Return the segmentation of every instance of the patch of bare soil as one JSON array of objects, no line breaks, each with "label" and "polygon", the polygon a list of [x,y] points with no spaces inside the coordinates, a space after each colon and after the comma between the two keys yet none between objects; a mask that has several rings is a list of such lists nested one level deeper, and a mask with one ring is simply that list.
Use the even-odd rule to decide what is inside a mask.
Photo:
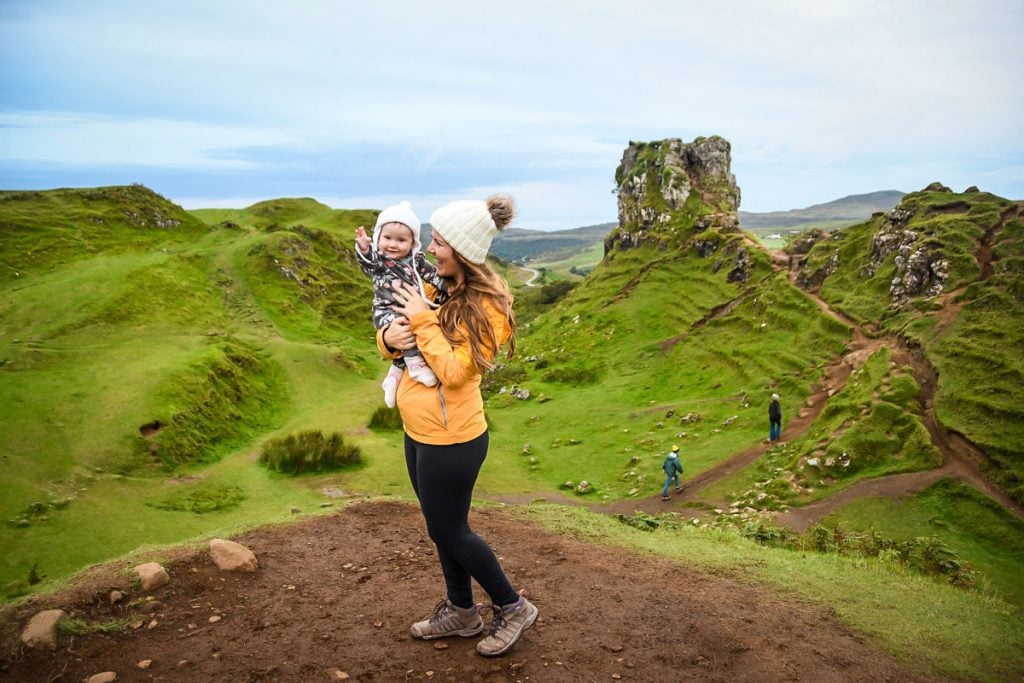
[{"label": "patch of bare soil", "polygon": [[[409,624],[427,615],[444,588],[435,554],[416,506],[395,502],[364,502],[333,514],[290,525],[259,529],[236,538],[259,555],[260,567],[256,574],[221,573],[204,551],[169,562],[172,583],[152,593],[159,604],[149,615],[108,603],[110,589],[132,590],[118,565],[110,565],[73,589],[3,609],[2,681],[79,681],[99,672],[116,671],[121,681],[327,681],[343,679],[339,671],[358,681],[682,681],[832,681],[929,680],[927,675],[879,650],[835,620],[828,610],[768,588],[641,555],[614,552],[534,527],[497,508],[473,512],[474,528],[492,542],[515,586],[524,588],[540,609],[540,618],[508,655],[490,660],[475,653],[475,638],[417,641],[409,636]],[[32,613],[42,608],[61,608],[92,623],[128,617],[144,622],[141,627],[111,634],[64,636],[56,653],[21,649],[16,634]],[[136,667],[142,660],[153,660],[147,670]]]}]

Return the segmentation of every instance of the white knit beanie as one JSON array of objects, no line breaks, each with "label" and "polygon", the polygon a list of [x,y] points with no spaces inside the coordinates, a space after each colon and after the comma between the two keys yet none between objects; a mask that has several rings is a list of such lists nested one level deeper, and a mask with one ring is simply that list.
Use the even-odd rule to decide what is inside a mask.
[{"label": "white knit beanie", "polygon": [[452,248],[468,261],[475,264],[480,264],[484,262],[492,241],[499,231],[485,201],[475,200],[458,200],[444,205],[433,212],[429,221],[434,232],[438,233]]},{"label": "white knit beanie", "polygon": [[413,234],[415,249],[420,249],[421,222],[413,211],[409,201],[401,201],[400,203],[386,208],[380,212],[375,225],[372,238],[372,244],[376,249],[381,227],[386,224],[393,222],[403,224],[410,228]]}]

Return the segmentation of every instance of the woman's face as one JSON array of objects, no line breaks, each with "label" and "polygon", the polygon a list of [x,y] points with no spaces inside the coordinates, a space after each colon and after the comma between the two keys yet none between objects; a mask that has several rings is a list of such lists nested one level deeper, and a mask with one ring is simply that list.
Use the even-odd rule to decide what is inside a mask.
[{"label": "woman's face", "polygon": [[434,256],[438,275],[445,277],[459,279],[463,274],[463,269],[461,264],[456,260],[455,253],[445,240],[437,233],[437,232],[433,232],[427,251]]}]

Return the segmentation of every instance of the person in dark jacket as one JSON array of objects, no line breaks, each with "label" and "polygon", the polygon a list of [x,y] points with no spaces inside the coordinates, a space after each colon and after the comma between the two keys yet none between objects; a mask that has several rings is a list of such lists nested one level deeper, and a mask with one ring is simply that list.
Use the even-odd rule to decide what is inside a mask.
[{"label": "person in dark jacket", "polygon": [[768,413],[770,425],[770,432],[769,441],[773,442],[779,439],[781,435],[781,431],[782,411],[780,403],[780,399],[778,394],[772,394],[772,399],[768,409]]},{"label": "person in dark jacket", "polygon": [[683,470],[678,454],[679,450],[679,446],[673,446],[671,451],[666,457],[663,462],[663,470],[666,475],[666,480],[663,489],[662,496],[662,500],[669,500],[668,492],[670,484],[674,483],[676,492],[680,490],[680,484],[679,475]]}]

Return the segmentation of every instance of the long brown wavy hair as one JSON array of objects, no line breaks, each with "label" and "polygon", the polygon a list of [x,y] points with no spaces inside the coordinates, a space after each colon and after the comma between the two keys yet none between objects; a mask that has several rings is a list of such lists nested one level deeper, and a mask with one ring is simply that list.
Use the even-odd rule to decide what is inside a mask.
[{"label": "long brown wavy hair", "polygon": [[453,256],[463,269],[464,279],[460,285],[451,278],[447,301],[438,309],[438,318],[441,329],[448,341],[454,345],[461,343],[465,334],[473,361],[482,372],[493,369],[501,343],[488,316],[484,303],[489,300],[507,318],[510,334],[507,350],[507,358],[514,354],[516,325],[513,309],[513,296],[506,282],[487,263],[475,264],[466,260],[453,250]]},{"label": "long brown wavy hair", "polygon": [[[462,268],[464,276],[462,283],[456,283],[455,279],[448,279],[449,287],[448,298],[438,310],[438,318],[442,331],[449,342],[456,345],[462,342],[464,334],[468,331],[468,343],[472,359],[481,372],[493,369],[501,343],[485,310],[485,302],[490,301],[507,318],[510,334],[507,352],[509,358],[514,354],[516,325],[512,307],[513,297],[506,281],[497,274],[487,263],[477,264],[468,261],[452,248],[453,257]],[[503,230],[514,219],[515,211],[513,200],[508,195],[493,195],[486,200],[487,208],[498,230]]]}]

